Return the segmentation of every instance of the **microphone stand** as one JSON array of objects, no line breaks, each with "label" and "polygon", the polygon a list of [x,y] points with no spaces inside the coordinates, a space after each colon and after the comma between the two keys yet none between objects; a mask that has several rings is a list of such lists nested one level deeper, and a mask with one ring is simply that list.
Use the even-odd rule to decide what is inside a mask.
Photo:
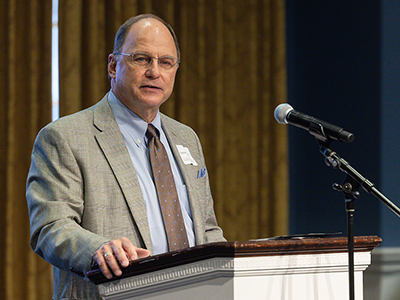
[{"label": "microphone stand", "polygon": [[358,172],[346,161],[330,148],[330,144],[332,140],[314,132],[313,134],[319,143],[320,151],[325,157],[325,161],[327,165],[338,169],[347,174],[342,185],[336,183],[332,186],[336,190],[344,193],[345,201],[346,205],[347,219],[348,246],[349,266],[349,290],[350,300],[354,300],[354,222],[355,200],[360,194],[358,190],[360,186],[366,191],[376,197],[392,210],[396,215],[400,217],[400,209],[380,192],[375,188],[374,184],[365,178]]}]

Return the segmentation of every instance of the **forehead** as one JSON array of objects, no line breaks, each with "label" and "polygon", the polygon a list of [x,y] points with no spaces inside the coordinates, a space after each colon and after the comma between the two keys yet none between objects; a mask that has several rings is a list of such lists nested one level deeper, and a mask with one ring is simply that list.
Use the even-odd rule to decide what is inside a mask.
[{"label": "forehead", "polygon": [[174,40],[170,32],[166,26],[158,20],[154,19],[148,18],[139,21],[133,24],[129,31],[124,43],[123,48],[124,50],[139,51],[151,52],[150,54],[154,54],[152,52],[157,52],[156,55],[176,55],[177,53]]}]

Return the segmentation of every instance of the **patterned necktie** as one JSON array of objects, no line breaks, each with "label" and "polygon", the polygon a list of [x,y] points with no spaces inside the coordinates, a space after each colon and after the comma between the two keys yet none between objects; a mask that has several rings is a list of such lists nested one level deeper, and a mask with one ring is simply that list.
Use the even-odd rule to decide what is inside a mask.
[{"label": "patterned necktie", "polygon": [[146,134],[149,140],[150,160],[153,173],[153,177],[157,192],[164,223],[169,249],[171,251],[189,247],[187,235],[183,219],[180,205],[170,164],[167,153],[156,132],[158,130],[151,124],[149,124]]}]

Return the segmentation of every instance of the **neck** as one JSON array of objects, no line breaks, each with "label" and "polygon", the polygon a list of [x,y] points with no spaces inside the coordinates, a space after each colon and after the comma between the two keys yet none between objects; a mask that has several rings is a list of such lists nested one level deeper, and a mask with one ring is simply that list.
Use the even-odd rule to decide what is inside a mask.
[{"label": "neck", "polygon": [[129,101],[124,101],[124,98],[119,96],[119,94],[115,92],[113,88],[112,91],[116,98],[130,110],[140,117],[141,118],[148,123],[152,122],[156,116],[159,110],[159,107],[145,107],[138,105],[134,105],[134,103]]}]

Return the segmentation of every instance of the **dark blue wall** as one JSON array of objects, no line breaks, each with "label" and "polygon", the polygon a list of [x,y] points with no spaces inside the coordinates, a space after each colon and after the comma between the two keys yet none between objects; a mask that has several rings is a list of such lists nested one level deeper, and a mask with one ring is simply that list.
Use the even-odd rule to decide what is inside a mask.
[{"label": "dark blue wall", "polygon": [[[381,81],[381,116],[381,176],[382,178],[381,183],[382,189],[397,206],[400,206],[400,189],[399,185],[400,177],[400,132],[399,128],[400,122],[400,1],[391,1],[387,0],[382,2],[382,30],[381,43],[382,51],[381,68],[382,72]],[[382,208],[380,216],[381,218],[380,234],[387,246],[400,246],[400,227],[398,217],[388,210]]]},{"label": "dark blue wall", "polygon": [[[400,57],[399,20],[400,10],[399,1],[320,1],[287,0],[287,52],[288,74],[288,102],[297,110],[340,126],[355,134],[355,141],[350,144],[335,142],[330,146],[365,177],[376,184],[377,188],[398,205],[400,205],[400,194],[398,184],[400,169],[399,157],[400,151],[398,128],[400,112],[400,74],[399,61]],[[333,190],[331,186],[334,182],[341,183],[345,176],[341,171],[326,167],[315,139],[305,131],[291,126],[289,131],[290,175],[290,230],[291,234],[314,232],[331,232],[342,231],[345,236],[347,226],[344,198],[342,194]],[[400,246],[400,239],[396,237],[400,231],[400,219],[374,197],[361,189],[361,196],[356,200],[355,235],[379,235],[384,239],[383,246]]]}]

